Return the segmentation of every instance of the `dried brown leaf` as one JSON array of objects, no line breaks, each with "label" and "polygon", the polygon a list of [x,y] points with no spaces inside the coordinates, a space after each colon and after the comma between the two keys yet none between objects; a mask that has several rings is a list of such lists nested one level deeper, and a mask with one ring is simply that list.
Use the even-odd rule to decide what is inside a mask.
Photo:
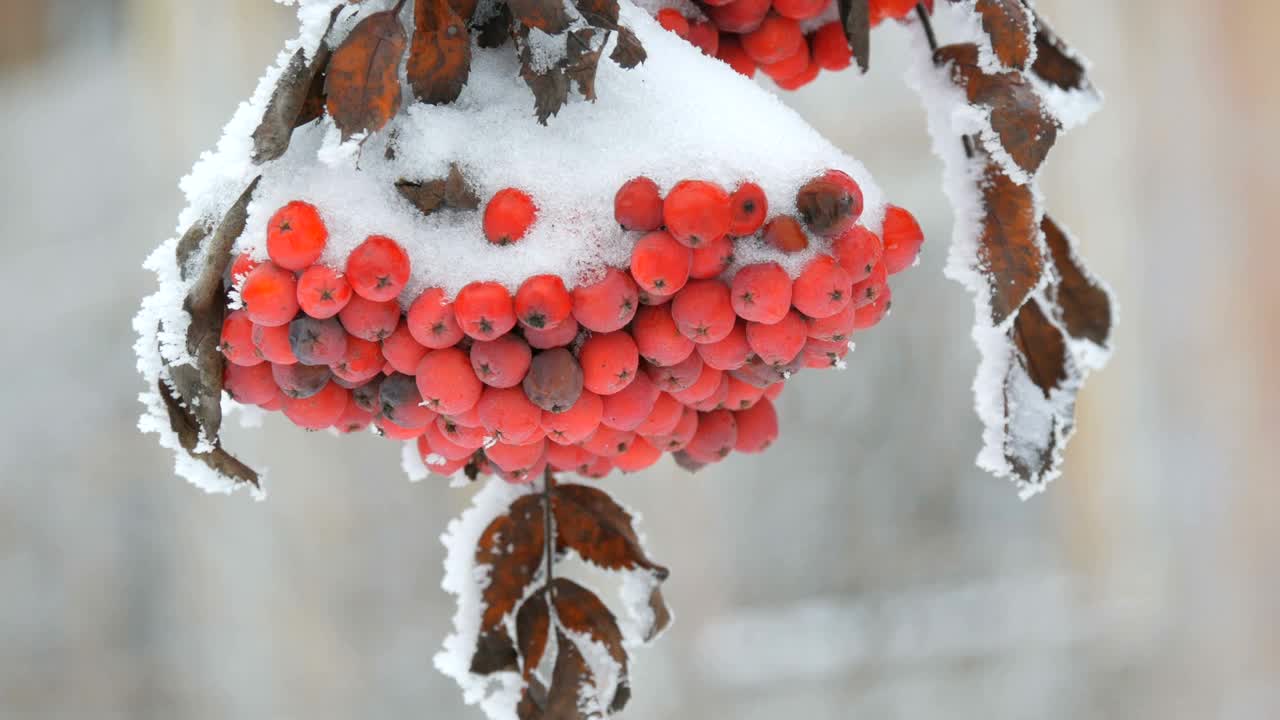
[{"label": "dried brown leaf", "polygon": [[402,0],[391,10],[374,13],[361,20],[333,54],[328,67],[325,88],[327,109],[342,133],[343,140],[363,131],[375,132],[385,126],[399,109],[401,98],[399,66],[407,45],[407,36],[397,14],[403,4]]},{"label": "dried brown leaf", "polygon": [[619,13],[619,5],[617,0],[574,0],[574,4],[585,20],[593,26],[604,29],[613,30],[618,29]]},{"label": "dried brown leaf", "polygon": [[1036,51],[1036,58],[1031,67],[1031,72],[1045,82],[1065,90],[1074,91],[1092,91],[1092,85],[1087,75],[1087,69],[1075,51],[1053,31],[1043,18],[1032,10],[1036,29],[1035,39]]},{"label": "dried brown leaf", "polygon": [[1044,259],[1039,241],[1038,218],[1032,190],[1029,186],[1016,184],[994,164],[988,164],[981,189],[985,210],[979,242],[978,257],[990,290],[993,325],[1000,326],[1020,308],[1041,281],[1044,270]]},{"label": "dried brown leaf", "polygon": [[479,204],[479,198],[467,182],[456,164],[451,164],[449,174],[444,178],[420,182],[403,179],[395,183],[398,192],[426,216],[444,207],[461,210],[475,210]]},{"label": "dried brown leaf", "polygon": [[555,578],[551,588],[551,597],[558,626],[570,632],[587,637],[603,646],[610,656],[619,665],[618,684],[609,700],[609,710],[615,712],[621,710],[630,694],[622,689],[628,687],[628,657],[623,644],[622,633],[613,614],[593,592],[574,582],[564,578]]},{"label": "dried brown leaf", "polygon": [[477,567],[490,567],[489,580],[481,595],[483,607],[477,653],[473,659],[472,671],[483,674],[501,669],[515,669],[515,652],[503,623],[523,596],[527,587],[536,578],[543,559],[546,527],[540,497],[527,494],[513,502],[508,512],[494,519],[486,528],[479,539],[475,557]]},{"label": "dried brown leaf", "polygon": [[645,61],[647,54],[640,41],[633,31],[624,26],[619,26],[617,30],[618,38],[614,49],[609,58],[625,69],[631,69]]},{"label": "dried brown leaf", "polygon": [[463,22],[465,26],[470,27],[474,17],[478,4],[478,0],[448,0],[449,5],[456,14]]},{"label": "dried brown leaf", "polygon": [[1074,338],[1088,340],[1100,348],[1109,347],[1113,319],[1110,295],[1083,265],[1077,255],[1074,240],[1046,215],[1040,224],[1056,273],[1056,281],[1052,289],[1052,298],[1059,310],[1062,322],[1069,335]]},{"label": "dried brown leaf", "polygon": [[562,67],[554,65],[544,73],[535,72],[527,62],[522,64],[521,75],[532,91],[535,99],[535,112],[540,123],[545,125],[550,117],[556,115],[561,107],[567,102],[570,82]]},{"label": "dried brown leaf", "polygon": [[571,640],[562,632],[557,630],[556,636],[558,649],[551,680],[542,714],[537,716],[541,720],[585,720],[598,714],[585,712],[580,701],[583,689],[588,686],[594,687],[596,681],[582,654]]},{"label": "dried brown leaf", "polygon": [[457,99],[466,83],[469,73],[471,58],[471,38],[464,20],[446,0],[415,0],[415,28],[407,70],[407,75],[411,89],[419,100],[431,104],[447,104]]},{"label": "dried brown leaf", "polygon": [[582,28],[566,34],[566,59],[565,72],[568,78],[574,82],[585,99],[592,101],[596,100],[595,79],[599,61],[605,44],[601,42],[599,47],[593,49],[591,45],[597,31],[590,28]]},{"label": "dried brown leaf", "polygon": [[522,674],[526,682],[530,680],[537,668],[545,652],[549,637],[551,622],[546,588],[545,587],[525,600],[516,615],[517,645],[521,662]]},{"label": "dried brown leaf", "polygon": [[299,48],[291,58],[280,78],[266,107],[262,120],[252,135],[254,143],[253,162],[262,163],[279,158],[287,150],[294,129],[319,117],[323,111],[324,100],[323,95],[325,71],[331,57],[330,34],[343,6],[336,6],[331,14],[329,25],[310,62],[306,61],[304,49]]},{"label": "dried brown leaf", "polygon": [[839,0],[838,7],[844,31],[855,60],[863,73],[867,72],[869,67],[870,29],[869,0]]},{"label": "dried brown leaf", "polygon": [[552,35],[560,34],[570,26],[570,18],[562,0],[507,0],[507,4],[514,18],[525,27],[531,29],[535,28]]},{"label": "dried brown leaf", "polygon": [[477,45],[482,48],[490,49],[500,47],[504,44],[510,36],[512,19],[508,8],[505,4],[501,4],[494,15],[485,20],[479,27],[477,38]]},{"label": "dried brown leaf", "polygon": [[1021,70],[1025,68],[1030,58],[1035,36],[1035,29],[1027,11],[1019,0],[977,0],[976,9],[981,18],[983,29],[990,38],[992,46],[998,60],[1007,68]]},{"label": "dried brown leaf", "polygon": [[563,484],[556,487],[552,499],[557,547],[560,551],[572,549],[588,562],[608,570],[650,570],[660,579],[667,578],[668,570],[648,559],[634,529],[632,516],[600,489],[579,484]]},{"label": "dried brown leaf", "polygon": [[259,488],[259,476],[255,471],[224,450],[215,438],[212,451],[196,454],[195,450],[200,441],[200,426],[195,417],[162,379],[157,386],[169,416],[171,430],[178,436],[180,445],[195,458],[206,464],[210,468],[238,483],[247,483]]},{"label": "dried brown leaf", "polygon": [[[1005,416],[1008,423],[1015,422],[1019,411],[1017,404],[1027,400],[1010,397],[1010,389],[1016,385],[1015,373],[1023,372],[1042,393],[1045,399],[1049,399],[1054,391],[1064,389],[1072,374],[1066,342],[1059,328],[1051,322],[1036,299],[1032,299],[1020,310],[1010,331],[1014,354],[1005,383]],[[1072,422],[1073,402],[1065,410],[1065,414],[1053,413],[1047,422],[1006,430],[1005,457],[1017,476],[1027,482],[1037,482],[1048,476],[1059,460],[1059,438],[1066,438]],[[1028,427],[1034,428],[1046,426],[1033,437],[1027,434]]]}]

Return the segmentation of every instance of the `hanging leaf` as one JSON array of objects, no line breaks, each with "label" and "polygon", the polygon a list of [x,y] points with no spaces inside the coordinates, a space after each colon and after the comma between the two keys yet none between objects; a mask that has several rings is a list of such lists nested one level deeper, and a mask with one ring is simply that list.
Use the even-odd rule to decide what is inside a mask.
[{"label": "hanging leaf", "polygon": [[1087,76],[1087,69],[1084,62],[1074,50],[1063,41],[1034,9],[1028,8],[1034,18],[1036,57],[1031,67],[1032,73],[1047,83],[1064,90],[1093,92],[1093,87]]},{"label": "hanging leaf", "polygon": [[480,24],[477,39],[477,45],[482,48],[491,49],[500,47],[507,41],[510,36],[511,17],[509,9],[505,4],[500,4],[493,15]]},{"label": "hanging leaf", "polygon": [[579,649],[563,632],[557,630],[556,634],[558,650],[550,684],[542,714],[537,717],[541,720],[585,720],[599,716],[599,712],[582,702],[588,688],[594,688],[596,680]]},{"label": "hanging leaf", "polygon": [[521,76],[532,91],[535,99],[535,112],[540,123],[545,125],[550,117],[557,114],[560,108],[567,102],[570,82],[562,66],[558,64],[541,73],[534,70],[529,60],[525,60],[521,67]]},{"label": "hanging leaf", "polygon": [[614,49],[609,58],[625,69],[631,69],[644,62],[648,56],[638,37],[628,28],[620,25],[617,31],[617,41]]},{"label": "hanging leaf", "polygon": [[843,29],[854,58],[862,72],[866,73],[869,69],[870,33],[871,29],[869,7],[869,0],[838,0],[838,7]]},{"label": "hanging leaf", "polygon": [[1052,287],[1052,298],[1059,310],[1064,328],[1072,338],[1089,341],[1099,348],[1105,350],[1109,348],[1112,325],[1111,299],[1109,293],[1085,268],[1076,253],[1074,240],[1046,214],[1041,223],[1041,229],[1052,258],[1056,281]]},{"label": "hanging leaf", "polygon": [[570,26],[570,18],[565,7],[563,0],[507,0],[507,4],[514,18],[526,28],[540,30],[548,34],[556,35],[565,31]]},{"label": "hanging leaf", "polygon": [[458,98],[469,76],[471,57],[471,38],[463,19],[446,0],[415,0],[415,28],[407,70],[409,84],[418,100],[431,104],[447,104]]},{"label": "hanging leaf", "polygon": [[619,14],[619,5],[617,0],[574,0],[575,5],[579,12],[588,23],[595,27],[610,30],[618,30]]},{"label": "hanging leaf", "polygon": [[475,16],[478,4],[478,0],[448,0],[449,5],[454,12],[462,21],[466,27],[470,27]]},{"label": "hanging leaf", "polygon": [[526,600],[521,606],[516,616],[517,646],[520,658],[523,678],[528,682],[536,670],[546,650],[551,622],[547,597],[548,588],[544,587]]},{"label": "hanging leaf", "polygon": [[329,24],[310,62],[306,62],[305,51],[300,47],[291,58],[276,86],[264,112],[263,119],[253,133],[253,161],[258,164],[279,158],[287,150],[294,129],[321,116],[323,111],[325,70],[331,57],[330,36],[336,20],[342,9],[341,4],[332,11]]},{"label": "hanging leaf", "polygon": [[568,78],[574,82],[585,99],[592,102],[596,99],[595,82],[598,65],[605,43],[601,42],[599,47],[592,49],[592,44],[596,31],[590,28],[582,28],[566,34],[566,59],[565,72]]},{"label": "hanging leaf", "polygon": [[1042,280],[1044,269],[1044,259],[1039,239],[1037,209],[1033,192],[1029,186],[1016,184],[994,164],[988,164],[981,191],[985,209],[979,240],[978,257],[990,290],[992,323],[999,327],[1023,305]]},{"label": "hanging leaf", "polygon": [[552,509],[555,520],[556,541],[558,550],[572,549],[588,562],[608,570],[650,570],[663,580],[668,576],[668,570],[648,559],[634,529],[631,515],[600,489],[578,484],[562,484],[557,486],[552,497]]},{"label": "hanging leaf", "polygon": [[197,453],[201,438],[201,426],[191,411],[184,405],[162,379],[158,385],[158,391],[164,403],[169,417],[171,430],[177,435],[182,448],[209,467],[224,476],[230,478],[237,483],[247,483],[259,488],[259,477],[256,472],[223,449],[218,441],[214,440],[212,449],[206,452]]},{"label": "hanging leaf", "polygon": [[375,132],[385,126],[399,109],[401,98],[399,66],[407,45],[407,36],[397,16],[405,1],[401,0],[392,10],[374,13],[359,22],[331,57],[325,84],[328,111],[341,131],[344,140],[360,132]]},{"label": "hanging leaf", "polygon": [[513,502],[508,512],[492,521],[481,535],[476,551],[476,565],[490,567],[488,584],[482,593],[483,609],[477,649],[472,662],[472,673],[488,674],[502,670],[516,669],[516,653],[503,621],[514,609],[538,574],[543,559],[546,527],[540,496],[526,495]]},{"label": "hanging leaf", "polygon": [[[613,688],[598,688],[602,693],[610,696],[607,703],[610,711],[617,712],[624,707],[630,695],[628,677],[628,657],[623,644],[622,633],[613,614],[595,594],[578,584],[564,578],[556,578],[551,587],[551,596],[557,624],[568,631],[585,637],[602,646],[619,668],[616,678],[617,685]],[[552,693],[556,689],[553,682]]]},{"label": "hanging leaf", "polygon": [[1025,69],[1035,42],[1035,29],[1032,17],[1020,0],[976,0],[976,10],[981,17],[983,29],[990,38],[992,48],[997,58],[1006,68],[1018,70]]},{"label": "hanging leaf", "polygon": [[[1066,343],[1058,327],[1051,323],[1037,300],[1033,299],[1020,310],[1010,332],[1014,353],[1004,385],[1006,429],[1004,455],[1015,475],[1025,483],[1039,487],[1056,473],[1061,460],[1061,449],[1072,429],[1075,391],[1078,387],[1078,373],[1070,365]],[[1055,398],[1055,391],[1070,390],[1069,396]],[[1025,378],[1035,387],[1027,389]],[[1040,398],[1030,397],[1038,391]]]}]

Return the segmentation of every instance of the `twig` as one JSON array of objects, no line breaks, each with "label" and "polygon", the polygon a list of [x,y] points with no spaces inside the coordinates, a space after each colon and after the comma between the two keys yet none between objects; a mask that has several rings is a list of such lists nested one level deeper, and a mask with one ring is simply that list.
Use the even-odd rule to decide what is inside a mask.
[{"label": "twig", "polygon": [[554,487],[555,481],[552,470],[549,466],[545,471],[542,494],[544,514],[546,586],[550,587],[554,579],[554,533],[551,492]]},{"label": "twig", "polygon": [[[931,52],[936,54],[939,48],[938,41],[927,10],[923,3],[916,3],[915,11],[923,29]],[[967,158],[972,159],[974,156],[974,149],[971,140],[967,135],[961,138]]]}]

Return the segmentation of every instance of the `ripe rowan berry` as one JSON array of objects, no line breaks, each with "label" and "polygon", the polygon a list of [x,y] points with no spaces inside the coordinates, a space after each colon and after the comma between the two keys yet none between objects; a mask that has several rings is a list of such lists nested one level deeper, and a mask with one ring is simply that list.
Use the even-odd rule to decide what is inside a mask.
[{"label": "ripe rowan berry", "polygon": [[725,407],[728,396],[730,374],[722,373],[719,383],[715,389],[708,397],[696,402],[691,405],[694,409],[703,412],[707,412]]},{"label": "ripe rowan berry", "polygon": [[300,201],[293,201],[278,210],[268,222],[267,251],[271,261],[282,268],[295,271],[302,270],[316,261],[322,254],[328,238],[327,230],[317,210],[313,205]]},{"label": "ripe rowan berry", "polygon": [[659,188],[653,180],[643,176],[634,178],[624,183],[615,195],[614,205],[615,219],[624,230],[648,232],[658,229],[662,224],[662,214],[663,202]]},{"label": "ripe rowan berry", "polygon": [[580,445],[589,452],[600,457],[614,458],[627,451],[636,437],[634,432],[615,429],[602,424],[587,438],[581,441]]},{"label": "ripe rowan berry", "polygon": [[473,405],[470,409],[460,413],[449,413],[450,419],[461,425],[472,427],[482,427],[482,423],[479,416],[478,407]]},{"label": "ripe rowan berry", "polygon": [[689,277],[695,279],[709,279],[719,277],[734,261],[734,246],[730,236],[726,235],[713,240],[705,242],[697,248],[692,251],[692,259]]},{"label": "ripe rowan berry", "polygon": [[696,461],[711,463],[727,457],[734,448],[737,440],[737,424],[733,413],[727,410],[721,409],[700,414],[697,430],[685,449]]},{"label": "ripe rowan berry", "polygon": [[417,385],[415,377],[400,373],[392,373],[381,382],[379,390],[379,409],[381,415],[397,425],[408,429],[421,428],[435,421],[437,414],[429,408],[422,405],[423,399]]},{"label": "ripe rowan berry", "polygon": [[764,389],[746,383],[731,375],[726,375],[727,383],[727,392],[723,403],[725,408],[735,411],[747,409],[753,406],[763,397]]},{"label": "ripe rowan berry", "polygon": [[520,384],[529,369],[532,357],[532,353],[528,345],[523,339],[511,334],[507,334],[490,341],[478,341],[472,344],[470,351],[470,360],[476,375],[483,383],[492,387],[509,388]]},{"label": "ripe rowan berry", "polygon": [[663,215],[667,229],[676,240],[689,247],[696,248],[706,242],[713,241],[729,232],[731,217],[728,194],[714,183],[694,180],[683,180],[674,186],[664,200]]},{"label": "ripe rowan berry", "polygon": [[576,358],[565,348],[556,348],[539,353],[534,356],[522,383],[526,396],[541,409],[554,413],[566,411],[576,403],[583,390],[583,373]]},{"label": "ripe rowan berry", "polygon": [[537,209],[532,199],[525,192],[512,188],[505,188],[495,193],[486,206],[483,218],[483,231],[488,241],[493,244],[503,246],[520,241],[537,218]]},{"label": "ripe rowan berry", "polygon": [[498,440],[517,444],[531,440],[541,432],[541,420],[543,411],[531,402],[520,387],[504,388],[486,387],[477,404],[481,423]]},{"label": "ripe rowan berry", "polygon": [[720,34],[719,30],[714,23],[703,20],[697,20],[689,23],[689,31],[685,38],[693,45],[701,50],[703,54],[712,57],[716,56],[719,48]]},{"label": "ripe rowan berry", "polygon": [[400,306],[395,300],[379,301],[370,300],[360,295],[354,295],[348,303],[339,313],[338,318],[345,329],[354,336],[370,341],[380,341],[392,334],[399,323],[401,312]]},{"label": "ripe rowan berry", "polygon": [[823,254],[813,258],[795,280],[792,295],[792,302],[796,309],[810,318],[823,318],[832,316],[844,309],[850,304],[853,283],[845,271],[832,256]]},{"label": "ripe rowan berry", "polygon": [[688,20],[677,10],[673,8],[663,8],[656,13],[656,19],[660,26],[682,38],[688,38],[690,27]]},{"label": "ripe rowan berry", "polygon": [[335,269],[325,265],[312,265],[302,272],[297,281],[297,300],[302,311],[313,318],[326,319],[334,316],[345,306],[352,296],[351,287],[343,275]]},{"label": "ripe rowan berry", "polygon": [[610,395],[624,388],[633,381],[638,369],[639,359],[638,350],[632,336],[624,332],[594,334],[584,342],[579,352],[579,360],[583,371],[585,388],[599,395]]},{"label": "ripe rowan berry", "polygon": [[626,272],[613,268],[608,268],[601,279],[591,285],[581,285],[573,290],[573,315],[581,325],[596,333],[609,333],[623,328],[634,316],[639,304],[636,284]]},{"label": "ripe rowan berry", "polygon": [[720,386],[724,373],[716,368],[704,365],[698,377],[693,383],[683,390],[671,392],[672,396],[683,404],[692,406],[714,395]]},{"label": "ripe rowan berry", "polygon": [[280,326],[288,324],[298,312],[297,291],[297,282],[293,273],[270,262],[257,266],[246,278],[241,289],[241,297],[244,307],[249,317],[255,324],[265,326]]},{"label": "ripe rowan berry", "polygon": [[749,56],[758,63],[765,66],[782,60],[797,52],[804,41],[802,32],[798,22],[774,13],[769,13],[757,28],[742,35],[741,40],[743,48]]},{"label": "ripe rowan berry", "polygon": [[873,303],[887,291],[887,267],[883,261],[874,266],[869,277],[853,286],[851,291],[852,295],[852,304],[857,308],[864,307]]},{"label": "ripe rowan berry", "polygon": [[738,237],[742,237],[754,234],[763,226],[768,210],[767,198],[762,188],[754,182],[743,182],[730,196],[731,220],[729,234]]},{"label": "ripe rowan berry", "polygon": [[765,388],[764,397],[765,397],[772,401],[776,401],[785,387],[785,382],[779,381]]},{"label": "ripe rowan berry", "polygon": [[797,20],[806,20],[817,16],[829,5],[828,0],[773,0],[773,9],[780,15]]},{"label": "ripe rowan berry", "polygon": [[775,217],[764,226],[763,238],[766,243],[785,253],[793,253],[805,250],[809,244],[808,238],[800,224],[794,217],[787,215]]},{"label": "ripe rowan berry", "polygon": [[684,406],[667,392],[659,392],[653,407],[648,416],[634,429],[637,434],[648,437],[655,437],[668,435],[674,431],[684,412]]},{"label": "ripe rowan berry", "polygon": [[584,390],[579,396],[577,401],[566,410],[559,412],[543,411],[540,421],[542,429],[553,443],[564,444],[574,444],[580,442],[590,435],[599,425],[603,410],[602,398],[594,393]]},{"label": "ripe rowan berry", "polygon": [[440,349],[454,345],[463,338],[464,334],[455,317],[453,304],[446,301],[443,290],[439,288],[431,288],[422,292],[409,308],[406,315],[406,327],[414,339],[423,346],[432,349]]},{"label": "ripe rowan berry", "polygon": [[684,449],[692,439],[697,429],[699,422],[699,413],[691,408],[684,407],[680,419],[671,433],[667,435],[652,437],[652,444],[668,452],[678,452]]},{"label": "ripe rowan berry", "polygon": [[861,225],[856,225],[832,241],[832,251],[840,264],[850,276],[851,281],[857,283],[869,277],[875,265],[880,262],[883,254],[883,248],[879,237]]},{"label": "ripe rowan berry", "polygon": [[851,195],[855,199],[858,210],[855,214],[860,216],[863,205],[861,189],[856,180],[846,173],[837,169],[828,169],[819,178],[823,180],[836,183]]},{"label": "ripe rowan berry", "polygon": [[419,364],[415,374],[417,385],[427,407],[443,415],[457,416],[473,408],[481,396],[484,386],[476,376],[466,352],[457,348],[445,348],[428,352]]},{"label": "ripe rowan berry", "polygon": [[[340,360],[329,365],[334,376],[349,384],[361,386],[380,374],[385,363],[381,344],[348,335],[346,342],[346,351]],[[370,412],[377,412],[371,408]]]},{"label": "ripe rowan berry", "polygon": [[875,301],[868,305],[856,308],[854,325],[856,330],[862,330],[875,326],[888,312],[891,305],[891,289],[886,285]]},{"label": "ripe rowan berry", "polygon": [[[329,381],[316,392],[306,396],[291,396],[286,392],[282,410],[285,415],[298,426],[308,429],[317,430],[333,426],[341,417],[346,408],[349,397],[349,391]],[[288,367],[294,368],[307,366],[296,365]]]},{"label": "ripe rowan berry", "polygon": [[883,227],[884,251],[883,260],[889,275],[903,271],[914,263],[924,241],[923,233],[917,221],[907,210],[890,204],[886,209]]},{"label": "ripe rowan berry", "polygon": [[902,19],[914,10],[916,4],[915,0],[869,0],[869,15],[873,26],[886,19]]},{"label": "ripe rowan berry", "polygon": [[808,230],[822,237],[833,237],[851,228],[861,214],[863,204],[861,190],[851,190],[848,184],[839,181],[824,174],[805,183],[797,193],[796,202],[799,216]]},{"label": "ripe rowan berry", "polygon": [[379,375],[352,389],[352,401],[360,408],[372,414],[378,413],[380,409],[380,387],[383,377]]},{"label": "ripe rowan berry", "polygon": [[443,436],[453,443],[461,447],[474,450],[483,447],[486,441],[486,432],[482,426],[470,426],[464,425],[449,417],[439,416],[435,423],[437,428]]},{"label": "ripe rowan berry", "polygon": [[237,287],[241,286],[247,275],[261,263],[255,260],[246,251],[238,254],[232,263],[229,269],[229,273],[231,284]]},{"label": "ripe rowan berry", "polygon": [[501,469],[508,472],[527,471],[543,460],[547,443],[543,438],[526,444],[513,444],[500,441],[484,449],[486,456],[490,461]]},{"label": "ripe rowan berry", "polygon": [[661,367],[646,363],[645,370],[650,378],[659,388],[668,392],[676,392],[686,389],[695,383],[703,371],[704,362],[699,354],[695,352],[679,363],[668,367]]},{"label": "ripe rowan berry", "polygon": [[694,342],[700,344],[716,342],[723,339],[732,331],[736,318],[731,300],[729,287],[718,280],[696,280],[689,283],[671,302],[671,313],[681,333]]},{"label": "ripe rowan berry", "polygon": [[333,426],[341,433],[352,434],[365,430],[373,422],[374,416],[356,405],[349,395],[347,404],[342,414]]},{"label": "ripe rowan berry", "polygon": [[803,316],[792,310],[780,322],[770,325],[758,323],[748,323],[746,330],[747,339],[752,349],[765,363],[776,367],[786,365],[796,358],[802,349],[807,338],[807,324]]},{"label": "ripe rowan berry", "polygon": [[337,319],[319,320],[304,315],[296,318],[289,324],[289,339],[291,348],[300,363],[307,365],[329,365],[339,362],[345,355],[348,335]]},{"label": "ripe rowan berry", "polygon": [[755,387],[766,388],[782,379],[779,374],[779,370],[770,365],[758,356],[753,356],[742,367],[729,372],[732,376]]},{"label": "ripe rowan berry", "polygon": [[240,403],[250,405],[258,405],[271,400],[280,392],[274,380],[269,364],[261,362],[249,366],[230,363],[226,364],[224,370],[224,387],[234,400]]},{"label": "ripe rowan berry", "polygon": [[401,322],[392,333],[382,341],[381,352],[387,363],[391,365],[397,372],[411,375],[416,373],[416,368],[428,349],[417,342],[413,337],[408,328],[407,323]]},{"label": "ripe rowan berry", "polygon": [[391,238],[375,235],[369,237],[351,252],[346,261],[346,279],[356,294],[373,301],[387,301],[395,299],[405,287],[410,275],[410,260],[404,249]]},{"label": "ripe rowan berry", "polygon": [[802,39],[800,47],[792,54],[776,62],[762,65],[761,70],[776,82],[786,80],[801,75],[810,65],[810,51],[806,42]]},{"label": "ripe rowan berry", "polygon": [[475,454],[476,448],[467,447],[457,444],[441,431],[438,424],[434,424],[425,428],[418,442],[419,451],[428,450],[424,454],[428,456],[434,454],[450,461],[460,461],[469,459]]},{"label": "ripe rowan berry", "polygon": [[268,362],[275,364],[289,365],[299,361],[293,352],[289,338],[289,324],[271,327],[254,325],[252,332],[252,341],[256,354]]},{"label": "ripe rowan berry", "polygon": [[633,247],[630,264],[631,274],[640,288],[647,291],[664,295],[669,295],[681,289],[688,280],[692,263],[692,253],[689,248],[676,241],[668,232],[658,230],[648,233],[639,239]]},{"label": "ripe rowan berry", "polygon": [[550,466],[557,470],[565,472],[575,471],[578,467],[590,464],[596,457],[577,445],[566,445],[554,442],[548,442],[545,451],[546,457]]},{"label": "ripe rowan berry", "polygon": [[519,288],[514,299],[514,308],[519,322],[526,327],[542,330],[555,328],[571,317],[573,301],[561,278],[555,275],[538,275],[526,279]]},{"label": "ripe rowan berry", "polygon": [[852,301],[836,314],[820,319],[810,319],[808,325],[808,337],[830,342],[848,343],[852,336],[853,332],[855,308]]},{"label": "ripe rowan berry", "polygon": [[754,77],[757,66],[755,62],[742,48],[737,35],[727,34],[722,34],[717,50],[716,57],[728,65],[739,74],[750,78]]},{"label": "ripe rowan berry", "polygon": [[778,263],[761,263],[742,267],[733,278],[731,286],[731,304],[737,315],[746,320],[768,324],[776,323],[784,317],[792,305],[792,278]]},{"label": "ripe rowan berry", "polygon": [[639,301],[642,306],[654,306],[663,305],[667,303],[674,297],[674,293],[668,294],[658,294],[647,291],[643,289],[638,289],[638,297]]},{"label": "ripe rowan berry", "polygon": [[426,426],[412,427],[406,427],[398,424],[385,417],[375,417],[375,424],[380,435],[389,439],[400,441],[405,441],[414,440],[421,437],[426,431]]},{"label": "ripe rowan berry", "polygon": [[810,38],[811,54],[813,63],[822,69],[833,71],[843,70],[851,64],[853,55],[843,28],[839,22],[830,22],[820,27]]},{"label": "ripe rowan berry", "polygon": [[715,24],[724,32],[737,34],[748,33],[757,29],[768,14],[772,4],[772,0],[733,0],[725,4],[706,8],[707,13]]},{"label": "ripe rowan berry", "polygon": [[595,457],[589,464],[577,467],[576,471],[580,476],[592,479],[602,479],[610,474],[614,468],[611,459],[603,457]]},{"label": "ripe rowan berry", "polygon": [[454,313],[458,324],[465,334],[477,340],[490,340],[505,334],[514,327],[517,321],[512,297],[505,287],[495,282],[473,282],[462,288],[453,304]]},{"label": "ripe rowan berry", "polygon": [[802,352],[803,359],[806,367],[815,368],[827,368],[835,366],[849,353],[849,342],[834,342],[811,337],[807,340]]},{"label": "ripe rowan berry", "polygon": [[309,366],[298,363],[291,365],[272,365],[272,372],[273,378],[280,389],[287,397],[298,399],[309,397],[317,393],[327,385],[333,375],[327,366]]},{"label": "ripe rowan berry", "polygon": [[788,78],[780,79],[775,79],[774,82],[779,88],[790,91],[796,90],[812,82],[820,73],[820,67],[811,62],[803,71],[796,75]]},{"label": "ripe rowan berry", "polygon": [[640,355],[651,364],[659,366],[674,365],[684,360],[694,350],[694,344],[679,331],[667,305],[641,307],[632,323],[631,332]]},{"label": "ripe rowan berry", "polygon": [[250,366],[262,363],[264,359],[257,353],[252,340],[254,326],[247,313],[242,310],[233,310],[225,316],[222,327],[219,346],[223,355],[233,364],[244,366]]},{"label": "ripe rowan berry", "polygon": [[636,437],[626,451],[613,459],[615,467],[623,472],[630,473],[638,472],[654,465],[661,459],[662,451],[652,445],[649,441],[642,437]]},{"label": "ripe rowan berry", "polygon": [[622,430],[633,430],[645,420],[656,404],[660,391],[645,373],[638,373],[632,382],[617,392],[602,398],[603,408],[601,423],[606,426]]},{"label": "ripe rowan berry", "polygon": [[739,320],[729,334],[719,342],[698,345],[697,350],[706,365],[725,371],[737,369],[746,363],[752,351],[746,339],[745,323]]},{"label": "ripe rowan berry", "polygon": [[562,322],[553,328],[547,329],[538,329],[526,327],[522,330],[526,340],[531,347],[544,350],[569,345],[574,341],[579,333],[580,327],[577,321],[571,315]]},{"label": "ripe rowan berry", "polygon": [[767,398],[762,398],[749,408],[735,412],[736,436],[734,447],[737,451],[747,453],[759,453],[767,449],[779,435],[778,417],[771,401]]}]

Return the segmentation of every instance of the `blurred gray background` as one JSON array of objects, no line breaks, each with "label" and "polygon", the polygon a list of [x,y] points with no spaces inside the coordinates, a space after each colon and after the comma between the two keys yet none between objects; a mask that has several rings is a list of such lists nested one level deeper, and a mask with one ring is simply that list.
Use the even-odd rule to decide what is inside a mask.
[{"label": "blurred gray background", "polygon": [[[785,435],[762,459],[737,458],[692,478],[665,463],[642,475],[608,479],[609,488],[642,512],[655,555],[674,569],[666,593],[678,616],[670,635],[637,658],[630,718],[1010,718],[1280,718],[1280,539],[1277,473],[1278,248],[1280,87],[1272,67],[1280,4],[1267,0],[1039,0],[1058,29],[1096,62],[1095,79],[1110,97],[1104,112],[1064,140],[1046,171],[1050,209],[1082,238],[1085,255],[1120,294],[1119,355],[1085,392],[1065,478],[1030,503],[972,466],[981,431],[971,409],[970,298],[941,274],[951,223],[915,97],[901,83],[905,49],[879,35],[873,78],[827,77],[789,99],[822,130],[864,160],[892,197],[919,213],[930,239],[919,268],[900,277],[890,321],[863,336],[847,373],[802,376],[781,400]],[[404,481],[394,443],[302,433],[272,418],[262,431],[231,430],[227,444],[272,470],[269,502],[206,496],[172,476],[170,455],[134,429],[141,383],[133,368],[131,314],[155,282],[139,263],[173,228],[182,199],[176,185],[294,30],[293,10],[262,0],[0,0],[0,337],[4,403],[0,426],[0,718],[479,718],[431,664],[454,608],[441,589],[441,530],[468,503],[470,491]]]}]

